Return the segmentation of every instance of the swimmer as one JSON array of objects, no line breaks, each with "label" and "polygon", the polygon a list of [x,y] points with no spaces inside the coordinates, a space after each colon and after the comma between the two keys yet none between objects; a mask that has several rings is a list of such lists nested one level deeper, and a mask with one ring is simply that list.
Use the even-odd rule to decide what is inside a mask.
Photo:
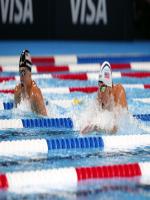
[{"label": "swimmer", "polygon": [[28,50],[24,50],[21,54],[19,64],[19,68],[20,82],[15,88],[14,98],[15,106],[16,108],[19,103],[20,105],[21,100],[28,100],[30,103],[32,111],[38,114],[42,115],[47,116],[47,112],[45,106],[42,94],[40,88],[38,88],[34,80],[32,80],[31,75],[32,63],[30,54]]},{"label": "swimmer", "polygon": [[[114,85],[112,81],[112,72],[111,68],[110,63],[109,63],[105,61],[101,66],[99,75],[98,84],[98,89],[96,101],[98,106],[100,106],[102,111],[109,110],[107,111],[113,112],[117,110],[118,115],[123,109],[129,110],[128,109],[126,97],[126,94],[124,88],[121,84]],[[85,126],[81,131],[82,134],[88,133],[94,131],[107,131],[102,129],[96,125],[92,124]],[[110,130],[106,130],[111,133],[115,133],[117,131],[117,127],[115,124]]]}]

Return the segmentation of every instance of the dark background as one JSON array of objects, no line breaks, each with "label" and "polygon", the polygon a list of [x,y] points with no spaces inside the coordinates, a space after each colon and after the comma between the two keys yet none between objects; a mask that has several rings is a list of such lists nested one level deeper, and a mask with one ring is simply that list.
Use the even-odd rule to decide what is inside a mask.
[{"label": "dark background", "polygon": [[[14,0],[13,11],[12,10],[11,0],[9,0],[9,3],[6,23],[2,23],[2,3],[6,5],[6,0],[0,0],[0,39],[53,39],[94,40],[123,40],[146,39],[150,39],[150,0],[44,0],[45,1],[37,0]],[[25,24],[21,22],[17,24],[13,22],[10,23],[9,18],[13,12],[13,20],[15,15],[19,12],[16,1],[21,2],[23,8],[27,1],[31,1],[33,8],[33,23],[30,23],[28,19]],[[100,3],[106,2],[107,18],[107,24],[104,24],[102,20],[97,24],[94,22],[90,25],[86,23],[86,17],[91,15],[91,11],[88,6],[91,2],[94,7],[96,11],[97,9],[99,1]],[[72,20],[71,7],[71,1],[77,4],[78,1],[80,3],[78,19],[76,24],[73,24]],[[84,19],[85,19],[83,24],[80,22],[81,12],[81,3],[86,3]]]},{"label": "dark background", "polygon": [[150,0],[134,0],[133,3],[134,16],[133,21],[134,19],[133,23],[134,29],[134,38],[141,39],[150,39]]}]

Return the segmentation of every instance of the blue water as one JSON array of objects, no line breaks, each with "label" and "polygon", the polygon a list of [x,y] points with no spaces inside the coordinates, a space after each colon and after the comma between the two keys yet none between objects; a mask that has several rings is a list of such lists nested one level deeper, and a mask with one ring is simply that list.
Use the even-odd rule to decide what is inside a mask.
[{"label": "blue water", "polygon": [[[43,154],[35,155],[31,155],[30,157],[8,156],[0,156],[0,172],[9,172],[35,170],[64,167],[72,167],[105,165],[134,162],[150,162],[150,147],[144,147],[139,147],[133,150],[126,149],[126,151],[105,152],[96,150],[72,151],[67,152],[55,151],[51,152],[47,155]],[[146,186],[139,183],[137,179],[133,179],[129,180],[120,180],[86,181],[79,184],[76,191],[71,191],[66,188],[66,191],[51,191],[47,190],[43,192],[39,189],[38,191],[27,194],[18,194],[6,192],[0,192],[0,198],[5,199],[36,199],[77,200],[109,199],[111,200],[118,199],[129,200],[134,198],[142,200],[150,198],[150,186]],[[98,53],[111,54],[118,53],[133,54],[137,53],[142,54],[150,54],[150,42],[114,43],[86,42],[34,42],[28,41],[24,42],[18,41],[0,41],[0,55],[16,55],[24,48],[28,48],[32,51],[34,55],[71,54],[93,54]],[[82,120],[80,117],[86,108],[89,102],[94,100],[96,96],[96,93],[90,94],[85,94],[77,92],[64,95],[60,94],[45,94],[44,97],[45,101],[51,99],[65,99],[80,98],[84,99],[84,103],[80,105],[76,105],[66,109],[60,106],[54,105],[47,105],[49,117],[70,117],[74,120],[75,126],[74,130],[70,131],[66,130],[62,130],[36,129],[18,129],[0,130],[0,141],[9,140],[39,138],[75,137],[81,136],[78,128]],[[130,115],[137,114],[146,114],[150,113],[150,104],[143,103],[134,101],[133,98],[150,98],[150,90],[136,89],[126,89],[128,107]],[[43,80],[45,79],[36,81],[39,87],[60,87],[91,86],[98,84],[94,81],[65,81],[56,79],[52,80]],[[125,118],[117,134],[119,135],[130,134],[150,134],[140,127],[141,124],[150,127],[150,123],[138,121],[135,124],[131,119]],[[21,110],[17,109],[0,111],[0,119],[13,118],[35,118],[37,116],[28,110],[25,105],[22,105]],[[150,84],[150,78],[143,79],[129,78],[122,78],[120,79],[114,79],[114,83],[128,83],[133,84],[137,83],[146,84]],[[13,95],[3,94],[0,97],[0,101],[6,102],[13,101]],[[0,88],[14,87],[17,82],[11,81],[4,84],[0,84]],[[104,132],[98,133],[96,132],[92,135],[104,135]],[[5,73],[1,73],[0,76],[9,75]]]},{"label": "blue water", "polygon": [[20,53],[24,48],[30,49],[33,55],[44,55],[65,54],[78,54],[76,55],[83,54],[129,54],[127,55],[134,54],[150,54],[150,41],[142,41],[122,42],[107,42],[93,41],[95,42],[89,41],[46,41],[48,40],[42,41],[22,41],[16,40],[18,41],[0,41],[0,55],[20,55]]}]

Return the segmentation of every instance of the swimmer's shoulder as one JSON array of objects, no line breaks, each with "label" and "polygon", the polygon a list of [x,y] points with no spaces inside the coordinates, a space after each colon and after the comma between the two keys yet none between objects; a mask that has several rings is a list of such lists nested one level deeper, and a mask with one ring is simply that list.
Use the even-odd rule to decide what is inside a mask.
[{"label": "swimmer's shoulder", "polygon": [[125,91],[123,85],[119,83],[113,86],[116,91],[123,91],[121,90]]},{"label": "swimmer's shoulder", "polygon": [[34,80],[32,80],[32,91],[34,94],[37,93],[41,93],[41,92],[40,88],[39,88]]}]

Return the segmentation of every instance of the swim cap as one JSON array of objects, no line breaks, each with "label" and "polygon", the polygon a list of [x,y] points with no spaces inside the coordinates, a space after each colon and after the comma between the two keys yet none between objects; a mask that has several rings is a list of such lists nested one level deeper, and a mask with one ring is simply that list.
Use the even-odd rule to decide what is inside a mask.
[{"label": "swim cap", "polygon": [[112,87],[112,73],[110,63],[105,61],[101,66],[99,76],[99,81],[101,81],[106,85]]},{"label": "swim cap", "polygon": [[31,72],[32,65],[32,62],[30,54],[31,53],[27,50],[23,50],[20,56],[19,67],[25,67],[23,66],[27,67]]}]

